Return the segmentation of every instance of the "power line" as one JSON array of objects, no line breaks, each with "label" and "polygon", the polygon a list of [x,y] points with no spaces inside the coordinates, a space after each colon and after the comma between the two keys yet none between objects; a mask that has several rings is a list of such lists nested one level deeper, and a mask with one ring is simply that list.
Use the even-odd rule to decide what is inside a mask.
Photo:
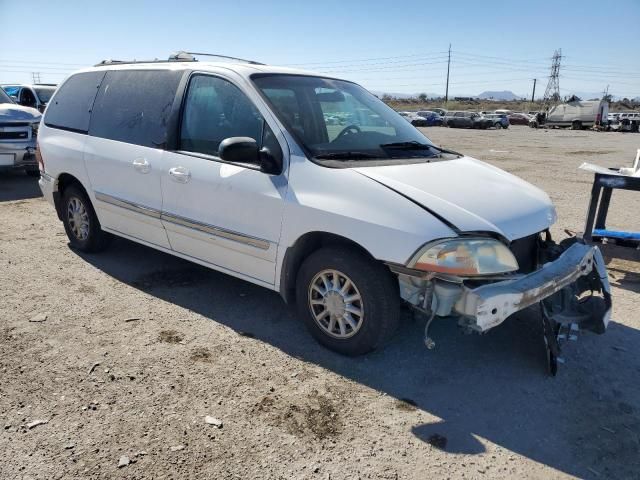
[{"label": "power line", "polygon": [[345,63],[357,63],[370,61],[385,60],[396,59],[401,58],[422,57],[426,57],[442,55],[448,53],[445,51],[443,52],[434,52],[430,54],[426,54],[422,53],[418,54],[402,55],[396,55],[388,57],[376,57],[363,59],[349,60],[336,60],[320,62],[297,63],[287,64],[282,64],[285,66],[294,66],[317,65],[344,64]]}]

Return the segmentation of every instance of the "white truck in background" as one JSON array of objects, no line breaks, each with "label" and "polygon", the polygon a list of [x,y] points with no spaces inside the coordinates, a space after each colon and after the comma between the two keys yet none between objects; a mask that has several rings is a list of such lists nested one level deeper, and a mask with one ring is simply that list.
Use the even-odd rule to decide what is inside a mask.
[{"label": "white truck in background", "polygon": [[588,128],[607,120],[609,109],[609,103],[603,100],[587,101],[576,99],[566,103],[560,104],[553,107],[549,110],[544,123],[548,126],[569,127],[576,130]]}]

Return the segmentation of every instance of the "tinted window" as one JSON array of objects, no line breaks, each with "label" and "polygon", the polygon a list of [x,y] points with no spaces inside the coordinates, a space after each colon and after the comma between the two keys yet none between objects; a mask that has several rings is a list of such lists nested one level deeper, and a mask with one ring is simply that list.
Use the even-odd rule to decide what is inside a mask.
[{"label": "tinted window", "polygon": [[34,87],[35,92],[39,99],[41,103],[46,103],[48,102],[55,91],[55,87]]},{"label": "tinted window", "polygon": [[217,156],[219,143],[228,137],[249,137],[255,139],[258,144],[262,144],[262,129],[265,124],[261,115],[251,102],[238,88],[229,82],[218,77],[197,75],[190,80],[181,123],[180,146],[181,150]]},{"label": "tinted window", "polygon": [[166,140],[167,126],[178,85],[183,72],[179,71],[130,70],[108,71],[103,81],[94,105],[89,134],[98,137],[155,148],[162,147]]},{"label": "tinted window", "polygon": [[98,88],[105,73],[104,71],[81,73],[72,76],[60,87],[46,111],[45,122],[46,126],[61,128],[84,133],[88,131],[91,111]]}]

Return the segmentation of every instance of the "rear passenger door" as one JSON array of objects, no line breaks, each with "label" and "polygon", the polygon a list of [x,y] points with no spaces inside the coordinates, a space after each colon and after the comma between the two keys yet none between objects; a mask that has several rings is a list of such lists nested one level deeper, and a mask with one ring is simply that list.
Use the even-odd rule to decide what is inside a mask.
[{"label": "rear passenger door", "polygon": [[103,80],[94,104],[85,151],[85,162],[94,197],[94,203],[103,228],[157,246],[169,248],[169,243],[160,218],[162,207],[161,180],[162,154],[166,143],[167,129],[178,85],[184,72],[169,70],[114,70],[108,72]]}]

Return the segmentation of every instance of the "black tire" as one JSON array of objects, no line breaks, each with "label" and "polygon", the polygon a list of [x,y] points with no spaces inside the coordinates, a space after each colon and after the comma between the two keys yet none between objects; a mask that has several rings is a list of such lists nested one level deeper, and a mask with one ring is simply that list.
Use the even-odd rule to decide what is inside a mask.
[{"label": "black tire", "polygon": [[[107,247],[111,237],[107,232],[102,231],[100,224],[92,205],[86,193],[75,183],[65,188],[62,197],[61,211],[63,216],[63,222],[71,247],[80,251],[90,253],[98,252],[103,250]],[[82,218],[89,222],[86,231],[86,236],[74,234],[73,215],[69,212],[73,209],[71,205],[72,202],[80,202],[84,210],[84,214],[81,214]]]},{"label": "black tire", "polygon": [[572,122],[571,130],[581,130],[582,128],[582,124],[580,121],[576,120]]},{"label": "black tire", "polygon": [[38,167],[27,167],[25,170],[25,172],[28,176],[36,178],[39,178],[40,176],[40,171]]},{"label": "black tire", "polygon": [[[391,338],[398,325],[400,313],[400,300],[398,283],[394,276],[384,265],[369,258],[356,249],[341,247],[325,247],[311,254],[303,263],[297,275],[296,290],[296,300],[298,312],[312,335],[320,344],[338,353],[351,356],[361,355],[380,347]],[[311,290],[312,282],[323,270],[336,270],[341,274],[346,275],[360,294],[361,301],[355,305],[362,309],[363,313],[357,331],[347,338],[335,338],[323,327],[316,320],[311,304]]]}]

